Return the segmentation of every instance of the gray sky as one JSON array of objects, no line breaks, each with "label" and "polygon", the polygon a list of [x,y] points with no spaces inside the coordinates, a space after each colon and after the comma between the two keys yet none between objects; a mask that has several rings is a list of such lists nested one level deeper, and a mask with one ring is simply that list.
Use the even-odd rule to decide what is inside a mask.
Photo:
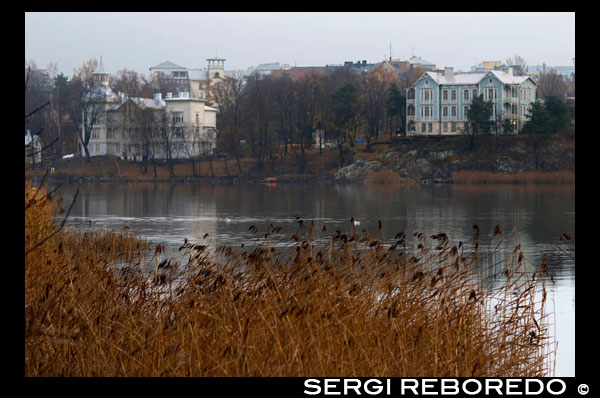
[{"label": "gray sky", "polygon": [[57,63],[58,70],[69,76],[88,59],[102,56],[105,68],[112,73],[127,68],[147,75],[150,67],[166,60],[188,68],[203,68],[207,66],[206,59],[216,55],[226,59],[225,70],[245,69],[262,63],[277,62],[300,66],[320,66],[362,60],[378,62],[389,56],[391,43],[392,58],[404,60],[416,55],[436,64],[438,68],[451,65],[457,70],[469,70],[471,66],[484,60],[504,60],[517,54],[524,58],[529,66],[544,63],[554,66],[571,65],[575,52],[575,13],[380,13],[362,12],[306,13],[302,12],[266,13],[165,13],[161,12],[141,13],[37,13],[25,13],[25,58],[34,60],[39,68],[44,68],[51,62]]}]

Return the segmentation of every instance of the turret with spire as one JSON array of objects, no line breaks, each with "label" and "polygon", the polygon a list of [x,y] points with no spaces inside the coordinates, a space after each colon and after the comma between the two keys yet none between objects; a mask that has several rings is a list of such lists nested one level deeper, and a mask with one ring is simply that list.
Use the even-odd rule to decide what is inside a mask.
[{"label": "turret with spire", "polygon": [[109,84],[109,73],[105,71],[102,60],[102,56],[101,55],[100,60],[100,61],[96,69],[93,73],[93,77],[95,85],[99,85],[108,86]]}]

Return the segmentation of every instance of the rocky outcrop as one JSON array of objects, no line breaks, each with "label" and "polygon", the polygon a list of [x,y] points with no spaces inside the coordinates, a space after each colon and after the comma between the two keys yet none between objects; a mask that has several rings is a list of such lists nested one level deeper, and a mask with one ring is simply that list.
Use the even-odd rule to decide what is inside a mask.
[{"label": "rocky outcrop", "polygon": [[355,181],[364,179],[368,174],[386,168],[382,162],[375,160],[367,160],[358,158],[354,158],[350,165],[344,167],[338,170],[335,175],[335,179],[338,180]]}]

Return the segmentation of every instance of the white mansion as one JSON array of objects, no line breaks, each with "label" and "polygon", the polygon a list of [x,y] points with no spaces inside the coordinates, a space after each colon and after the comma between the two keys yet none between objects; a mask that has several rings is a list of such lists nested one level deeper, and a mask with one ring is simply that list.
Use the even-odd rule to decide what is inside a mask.
[{"label": "white mansion", "polygon": [[[165,98],[159,93],[152,98],[127,97],[121,93],[115,93],[109,86],[109,73],[105,71],[101,60],[97,68],[93,73],[94,88],[84,101],[95,101],[98,105],[95,111],[97,120],[92,129],[88,147],[90,156],[107,155],[114,155],[127,160],[139,161],[145,158],[166,159],[168,150],[172,159],[194,157],[212,152],[216,146],[216,117],[217,109],[206,105],[205,99],[191,97],[189,92],[167,93]],[[81,151],[85,157],[85,152],[82,144]]]}]

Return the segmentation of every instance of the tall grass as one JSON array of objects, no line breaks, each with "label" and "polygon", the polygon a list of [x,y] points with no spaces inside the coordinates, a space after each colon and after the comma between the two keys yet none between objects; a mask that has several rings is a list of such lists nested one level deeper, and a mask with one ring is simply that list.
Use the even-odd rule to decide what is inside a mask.
[{"label": "tall grass", "polygon": [[[215,252],[207,246],[185,242],[180,249],[186,261],[160,260],[161,246],[150,252],[146,243],[130,236],[127,231],[87,233],[62,231],[25,257],[25,372],[26,376],[488,376],[535,377],[549,375],[551,368],[544,284],[538,283],[539,275],[521,272],[522,254],[517,248],[499,264],[483,265],[477,228],[473,242],[452,245],[447,235],[398,234],[394,245],[386,246],[378,238],[381,228],[374,235],[334,232],[298,221],[298,232],[288,239],[290,250],[274,249],[271,242],[281,238],[280,228],[270,226],[264,234],[251,227],[260,239],[259,245],[237,249],[222,247]],[[26,184],[26,247],[35,234],[46,234],[58,203],[48,200],[29,205],[31,187]],[[419,244],[414,254],[406,249],[410,237]],[[145,271],[148,264],[155,264],[153,271]],[[502,231],[498,228],[495,235],[502,240]]]},{"label": "tall grass", "polygon": [[522,172],[506,174],[502,174],[486,171],[470,171],[465,170],[461,171],[457,171],[452,174],[452,179],[454,183],[461,183],[465,184],[472,183],[522,183],[526,184],[555,183],[563,183],[570,184],[575,183],[575,173],[570,171],[535,172]]}]

